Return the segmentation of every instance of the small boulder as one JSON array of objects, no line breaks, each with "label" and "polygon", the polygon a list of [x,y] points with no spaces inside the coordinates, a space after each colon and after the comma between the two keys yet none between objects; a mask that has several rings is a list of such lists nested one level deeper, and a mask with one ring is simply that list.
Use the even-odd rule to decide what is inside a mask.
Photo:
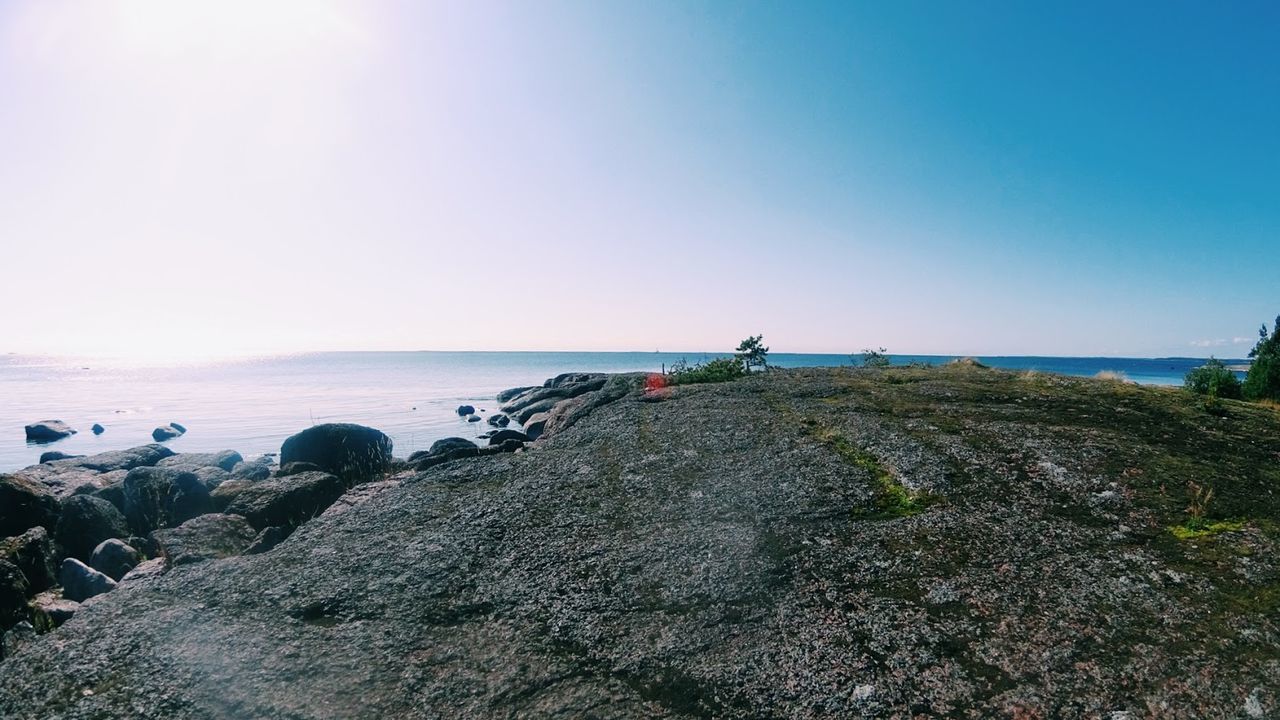
[{"label": "small boulder", "polygon": [[227,471],[217,467],[203,467],[191,470],[205,487],[205,488],[211,492],[225,482],[234,477]]},{"label": "small boulder", "polygon": [[0,559],[12,563],[22,572],[28,583],[31,592],[42,592],[55,584],[58,564],[58,556],[53,542],[48,532],[42,527],[36,527],[28,530],[21,535],[0,540]]},{"label": "small boulder", "polygon": [[168,569],[164,558],[160,557],[156,557],[142,562],[136,567],[130,571],[120,580],[120,584],[127,584],[158,577],[164,574]]},{"label": "small boulder", "polygon": [[256,481],[234,478],[221,484],[209,493],[214,512],[225,512],[227,507],[232,503],[239,494],[261,480]]},{"label": "small boulder", "polygon": [[33,625],[28,620],[22,620],[5,632],[0,640],[0,659],[10,657],[16,654],[24,647],[37,639],[38,635]]},{"label": "small boulder", "polygon": [[427,454],[435,455],[449,452],[460,449],[473,449],[477,447],[475,443],[464,438],[454,437],[449,437],[435,441],[428,450]]},{"label": "small boulder", "polygon": [[248,555],[265,553],[273,549],[287,538],[290,533],[288,528],[280,527],[267,527],[258,534],[248,548],[245,549],[243,554]]},{"label": "small boulder", "polygon": [[100,435],[105,432],[105,428],[100,424],[95,423],[91,429],[94,435]]},{"label": "small boulder", "polygon": [[64,438],[76,433],[76,430],[59,420],[46,420],[24,426],[27,441],[41,443],[50,442]]},{"label": "small boulder", "polygon": [[265,480],[271,476],[273,464],[270,458],[265,456],[239,463],[232,468],[231,473],[233,479],[252,481]]},{"label": "small boulder", "polygon": [[0,628],[7,628],[27,617],[27,598],[30,592],[30,588],[23,573],[18,567],[7,561],[0,560]]},{"label": "small boulder", "polygon": [[175,422],[171,422],[169,426],[173,428],[184,434],[187,432],[187,428],[185,426]]},{"label": "small boulder", "polygon": [[54,589],[40,593],[28,604],[36,626],[46,631],[60,626],[70,619],[80,607],[79,603],[62,597],[60,590]]},{"label": "small boulder", "polygon": [[489,439],[489,446],[501,445],[504,441],[512,439],[522,442],[529,442],[531,439],[527,434],[513,429],[504,429],[493,434]]},{"label": "small boulder", "polygon": [[550,416],[550,412],[540,412],[528,417],[523,423],[525,434],[532,440],[536,440],[541,436]]},{"label": "small boulder", "polygon": [[509,416],[503,413],[496,413],[487,417],[487,423],[492,426],[497,427],[506,427],[510,422]]},{"label": "small boulder", "polygon": [[209,513],[189,520],[175,528],[155,531],[152,536],[160,546],[161,552],[170,565],[180,565],[240,555],[256,540],[257,532],[244,517],[232,514]]},{"label": "small boulder", "polygon": [[456,410],[458,416],[463,417],[469,416],[474,414],[476,410],[474,406],[468,405],[460,405]]},{"label": "small boulder", "polygon": [[117,508],[109,502],[93,495],[76,495],[63,502],[63,511],[55,532],[55,538],[68,556],[85,561],[89,560],[95,547],[106,539],[128,537],[129,526],[125,518]]},{"label": "small boulder", "polygon": [[225,510],[228,514],[242,515],[255,529],[277,526],[292,528],[301,524],[320,513],[346,492],[346,484],[337,476],[322,472],[305,472],[295,475],[273,478],[252,484],[240,490]]},{"label": "small boulder", "polygon": [[244,459],[239,452],[232,450],[225,450],[217,453],[180,453],[162,459],[157,463],[157,467],[171,467],[191,470],[207,467],[215,467],[229,472]]},{"label": "small boulder", "polygon": [[91,555],[89,565],[94,569],[117,581],[140,563],[142,558],[138,550],[119,539],[112,538],[104,541],[95,548]]},{"label": "small boulder", "polygon": [[74,558],[66,558],[62,564],[59,575],[64,597],[77,602],[83,602],[89,598],[109,591],[115,588],[116,582],[106,575],[91,568]]},{"label": "small boulder", "polygon": [[300,461],[298,462],[291,462],[282,466],[275,472],[275,476],[280,477],[284,477],[297,474],[304,472],[323,472],[323,469],[313,463]]},{"label": "small boulder", "polygon": [[166,441],[181,436],[186,432],[172,423],[168,425],[162,426],[155,428],[152,432],[152,436],[155,441],[160,442]]},{"label": "small boulder", "polygon": [[501,391],[496,396],[496,400],[500,403],[505,403],[529,391],[538,389],[538,386],[522,386]]},{"label": "small boulder", "polygon": [[46,451],[40,455],[39,461],[40,465],[58,460],[62,460],[82,457],[84,456],[64,453],[60,451]]},{"label": "small boulder", "polygon": [[376,429],[349,423],[331,423],[311,427],[286,439],[281,448],[280,461],[282,466],[294,462],[309,462],[349,483],[364,481],[386,472],[392,457],[393,443],[389,437]]},{"label": "small boulder", "polygon": [[467,422],[472,423],[478,422],[482,419],[477,415],[471,415],[467,417]]},{"label": "small boulder", "polygon": [[60,503],[52,491],[45,485],[17,475],[0,475],[0,537],[16,536],[33,527],[41,526],[51,531],[56,527],[59,514]]},{"label": "small boulder", "polygon": [[125,508],[124,497],[124,487],[123,480],[113,483],[104,487],[94,490],[91,494],[112,503],[115,507],[123,513]]},{"label": "small boulder", "polygon": [[194,517],[212,511],[212,506],[209,491],[194,473],[173,468],[141,467],[130,471],[124,480],[125,513],[130,525],[137,534],[144,535],[156,529],[176,526]]}]

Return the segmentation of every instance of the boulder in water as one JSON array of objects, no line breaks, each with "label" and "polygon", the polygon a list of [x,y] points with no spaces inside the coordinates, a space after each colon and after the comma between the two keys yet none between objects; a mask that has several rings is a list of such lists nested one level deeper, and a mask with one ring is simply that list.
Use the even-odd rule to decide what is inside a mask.
[{"label": "boulder in water", "polygon": [[476,412],[475,407],[470,405],[460,405],[456,410],[457,414],[461,417],[472,415]]},{"label": "boulder in water", "polygon": [[161,442],[178,437],[185,434],[185,429],[181,429],[176,425],[172,423],[168,425],[162,426],[155,428],[152,432],[152,436],[155,441]]},{"label": "boulder in water", "polygon": [[60,451],[46,451],[40,455],[39,463],[43,464],[59,460],[72,459],[84,456],[64,453]]},{"label": "boulder in water", "polygon": [[510,422],[510,418],[505,414],[500,412],[489,416],[487,419],[488,424],[495,427],[506,427]]},{"label": "boulder in water", "polygon": [[94,435],[100,435],[105,432],[105,428],[100,424],[96,423],[90,428]]},{"label": "boulder in water", "polygon": [[78,432],[60,420],[45,420],[24,426],[27,441],[41,443],[50,442],[64,438]]}]

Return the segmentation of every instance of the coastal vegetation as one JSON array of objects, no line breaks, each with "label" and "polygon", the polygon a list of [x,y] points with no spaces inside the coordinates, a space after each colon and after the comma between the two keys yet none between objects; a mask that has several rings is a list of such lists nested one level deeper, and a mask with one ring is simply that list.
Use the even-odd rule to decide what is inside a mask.
[{"label": "coastal vegetation", "polygon": [[1280,316],[1277,317],[1269,335],[1266,325],[1262,325],[1259,332],[1260,338],[1249,354],[1252,363],[1242,387],[1243,394],[1249,400],[1259,400],[1280,401]]},{"label": "coastal vegetation", "polygon": [[1220,360],[1212,356],[1203,366],[1193,369],[1186,374],[1184,384],[1186,389],[1196,394],[1209,396],[1214,398],[1239,399],[1243,396],[1241,383],[1233,371]]},{"label": "coastal vegetation", "polygon": [[752,372],[754,368],[768,369],[767,355],[770,349],[762,344],[763,335],[747,336],[738,346],[733,357],[724,357],[690,365],[683,359],[674,363],[665,373],[664,383],[668,385],[685,385],[724,382],[735,380],[745,376]]},{"label": "coastal vegetation", "polygon": [[880,346],[879,350],[870,348],[863,349],[860,353],[851,357],[854,365],[869,368],[885,368],[890,366],[891,364],[886,348]]}]

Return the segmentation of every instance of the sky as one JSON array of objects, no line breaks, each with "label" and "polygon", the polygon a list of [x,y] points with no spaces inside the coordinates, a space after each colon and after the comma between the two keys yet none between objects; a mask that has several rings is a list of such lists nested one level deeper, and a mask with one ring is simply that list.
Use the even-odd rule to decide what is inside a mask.
[{"label": "sky", "polygon": [[0,0],[0,352],[183,356],[324,350],[728,350],[748,334],[762,333],[775,352],[847,352],[880,345],[898,353],[1241,357],[1280,310],[1280,5],[1275,3],[949,2],[435,2],[360,0]]}]

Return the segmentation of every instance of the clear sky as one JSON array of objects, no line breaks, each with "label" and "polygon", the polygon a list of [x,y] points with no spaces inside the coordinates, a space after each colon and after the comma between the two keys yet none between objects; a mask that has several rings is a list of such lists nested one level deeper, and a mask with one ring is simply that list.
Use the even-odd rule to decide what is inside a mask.
[{"label": "clear sky", "polygon": [[1280,308],[1280,3],[868,2],[807,3],[575,2],[448,3],[311,0],[14,0],[0,3],[0,351],[169,355],[339,349],[444,349],[721,350],[758,331],[776,351],[848,352],[873,345],[904,353],[1241,356]]}]

